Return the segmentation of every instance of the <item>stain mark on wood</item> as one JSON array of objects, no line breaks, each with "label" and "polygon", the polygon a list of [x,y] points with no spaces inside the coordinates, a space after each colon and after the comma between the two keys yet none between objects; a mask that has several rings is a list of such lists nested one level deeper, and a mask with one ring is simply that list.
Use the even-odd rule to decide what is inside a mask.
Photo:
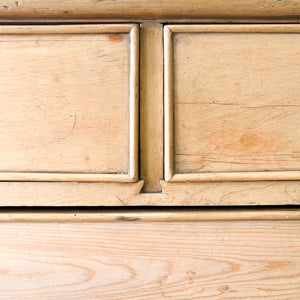
[{"label": "stain mark on wood", "polygon": [[119,216],[120,217],[116,217],[116,221],[137,221],[141,218],[137,217],[133,217]]},{"label": "stain mark on wood", "polygon": [[109,34],[108,37],[109,40],[113,42],[119,42],[123,40],[125,38],[121,35],[117,34]]}]

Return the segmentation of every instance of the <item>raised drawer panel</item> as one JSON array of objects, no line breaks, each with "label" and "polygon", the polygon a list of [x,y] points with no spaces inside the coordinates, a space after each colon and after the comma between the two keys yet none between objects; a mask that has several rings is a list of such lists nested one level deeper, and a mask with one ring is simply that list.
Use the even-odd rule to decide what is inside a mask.
[{"label": "raised drawer panel", "polygon": [[166,167],[168,180],[192,180],[196,181],[215,180],[278,180],[300,179],[300,104],[299,100],[300,90],[300,27],[296,25],[173,25],[165,27],[166,51],[165,56],[166,66]]},{"label": "raised drawer panel", "polygon": [[2,180],[18,180],[117,181],[129,181],[136,180],[137,172],[137,69],[138,59],[137,46],[138,38],[136,25],[115,25],[4,26],[0,27],[0,87],[1,91],[0,108],[0,125],[2,129],[0,135],[0,168]]}]

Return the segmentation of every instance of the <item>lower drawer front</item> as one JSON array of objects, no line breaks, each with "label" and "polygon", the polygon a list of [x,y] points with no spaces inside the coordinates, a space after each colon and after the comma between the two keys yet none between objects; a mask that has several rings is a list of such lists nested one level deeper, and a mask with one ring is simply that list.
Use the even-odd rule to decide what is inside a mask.
[{"label": "lower drawer front", "polygon": [[225,222],[119,222],[97,223],[0,223],[0,299],[89,299],[237,299],[300,299],[300,221],[229,221]]}]

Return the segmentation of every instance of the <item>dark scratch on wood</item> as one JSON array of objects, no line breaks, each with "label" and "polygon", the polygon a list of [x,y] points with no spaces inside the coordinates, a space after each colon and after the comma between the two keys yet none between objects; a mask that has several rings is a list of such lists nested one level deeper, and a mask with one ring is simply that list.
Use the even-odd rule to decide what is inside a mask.
[{"label": "dark scratch on wood", "polygon": [[123,216],[116,217],[116,220],[119,221],[137,221],[141,219],[138,217],[130,217],[124,216]]},{"label": "dark scratch on wood", "polygon": [[73,131],[76,125],[77,121],[77,112],[75,112],[73,124],[72,128],[69,134],[71,134]]},{"label": "dark scratch on wood", "polygon": [[126,205],[126,204],[121,198],[116,195],[115,196],[125,207]]}]

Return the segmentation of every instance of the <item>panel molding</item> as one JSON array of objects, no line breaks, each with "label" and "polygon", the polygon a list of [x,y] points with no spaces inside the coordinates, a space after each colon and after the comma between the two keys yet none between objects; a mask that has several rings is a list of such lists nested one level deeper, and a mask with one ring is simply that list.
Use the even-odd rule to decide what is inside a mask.
[{"label": "panel molding", "polygon": [[95,24],[93,25],[53,25],[49,26],[41,25],[6,25],[0,27],[0,34],[10,35],[11,34],[25,35],[38,34],[72,34],[91,33],[95,34],[99,33],[103,34],[112,33],[128,33],[130,36],[130,51],[129,74],[129,169],[128,173],[79,173],[47,172],[0,172],[0,181],[47,181],[70,182],[74,181],[81,182],[136,182],[138,178],[138,138],[139,130],[138,117],[139,73],[139,26],[136,24]]},{"label": "panel molding", "polygon": [[215,209],[213,210],[200,210],[187,211],[180,209],[172,211],[153,210],[149,211],[145,210],[111,211],[92,210],[88,211],[79,211],[75,210],[71,211],[66,210],[45,212],[41,210],[33,212],[28,212],[6,211],[0,212],[0,222],[41,222],[45,223],[52,222],[86,222],[90,223],[97,222],[122,222],[126,221],[133,222],[180,222],[203,221],[229,221],[264,220],[300,220],[300,209],[282,209],[278,210],[274,209],[242,210],[228,210],[224,211]]},{"label": "panel molding", "polygon": [[252,24],[250,25],[165,25],[164,30],[164,112],[165,119],[164,126],[164,173],[166,182],[219,182],[232,181],[236,182],[251,181],[289,181],[300,180],[300,170],[290,171],[292,170],[282,171],[254,171],[232,172],[212,172],[176,174],[174,168],[174,125],[173,84],[174,69],[173,64],[173,34],[176,33],[300,33],[300,25],[296,24],[278,25],[279,24],[267,25]]}]

